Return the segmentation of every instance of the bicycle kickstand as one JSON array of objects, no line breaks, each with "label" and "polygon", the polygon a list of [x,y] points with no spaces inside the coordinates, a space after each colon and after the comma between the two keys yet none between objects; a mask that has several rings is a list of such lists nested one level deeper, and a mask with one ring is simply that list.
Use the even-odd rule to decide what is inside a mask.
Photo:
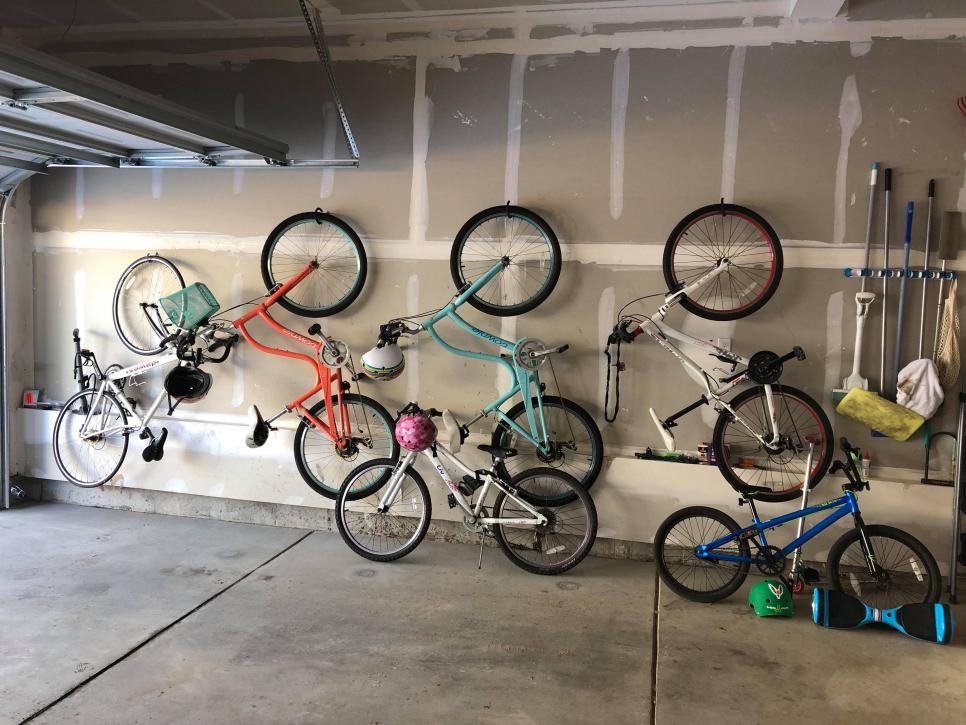
[{"label": "bicycle kickstand", "polygon": [[481,532],[480,550],[478,564],[478,570],[482,570],[483,557],[485,544],[486,532],[485,527]]}]

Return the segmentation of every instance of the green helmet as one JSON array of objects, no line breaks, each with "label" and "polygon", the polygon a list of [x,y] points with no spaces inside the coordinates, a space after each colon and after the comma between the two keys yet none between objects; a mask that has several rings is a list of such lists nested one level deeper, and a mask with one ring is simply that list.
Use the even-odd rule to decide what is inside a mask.
[{"label": "green helmet", "polygon": [[782,582],[775,580],[763,580],[754,584],[749,593],[749,604],[754,610],[757,616],[761,617],[774,616],[793,616],[794,611],[792,599],[787,587]]}]

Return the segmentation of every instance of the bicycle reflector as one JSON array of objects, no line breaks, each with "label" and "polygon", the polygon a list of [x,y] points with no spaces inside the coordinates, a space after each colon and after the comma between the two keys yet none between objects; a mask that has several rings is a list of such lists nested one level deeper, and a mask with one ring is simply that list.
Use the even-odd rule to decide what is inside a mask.
[{"label": "bicycle reflector", "polygon": [[195,283],[183,289],[159,299],[159,303],[171,322],[181,330],[193,330],[205,322],[216,312],[220,309],[220,305],[207,286],[202,283]]},{"label": "bicycle reflector", "polygon": [[364,371],[371,379],[387,381],[397,378],[403,371],[405,367],[405,360],[401,350],[394,341],[376,346],[364,354],[361,359]]}]

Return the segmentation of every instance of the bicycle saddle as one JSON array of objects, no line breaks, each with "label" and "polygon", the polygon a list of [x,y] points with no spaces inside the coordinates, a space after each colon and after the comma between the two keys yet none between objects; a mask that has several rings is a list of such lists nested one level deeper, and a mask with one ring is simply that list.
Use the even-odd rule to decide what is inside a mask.
[{"label": "bicycle saddle", "polygon": [[482,444],[477,446],[479,450],[490,454],[495,462],[501,462],[508,458],[515,456],[517,453],[517,449]]}]

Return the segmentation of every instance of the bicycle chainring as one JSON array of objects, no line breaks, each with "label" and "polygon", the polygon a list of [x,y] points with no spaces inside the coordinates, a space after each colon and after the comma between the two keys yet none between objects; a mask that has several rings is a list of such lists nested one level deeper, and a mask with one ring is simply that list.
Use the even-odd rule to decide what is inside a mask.
[{"label": "bicycle chainring", "polygon": [[779,355],[770,351],[759,351],[750,358],[747,371],[749,376],[752,381],[758,384],[773,384],[778,382],[782,373],[783,367]]},{"label": "bicycle chainring", "polygon": [[775,576],[779,575],[784,571],[786,560],[786,554],[778,547],[770,545],[763,549],[759,549],[754,558],[754,562],[756,566],[762,574]]},{"label": "bicycle chainring", "polygon": [[330,368],[338,368],[345,367],[350,361],[349,349],[346,343],[337,339],[330,339],[320,350],[320,358],[324,365]]},{"label": "bicycle chainring", "polygon": [[540,340],[533,338],[524,338],[518,342],[513,351],[513,358],[515,363],[527,370],[535,370],[545,363],[548,358],[543,355],[537,358],[532,358],[530,353],[538,353],[543,352],[547,349],[545,344]]}]

